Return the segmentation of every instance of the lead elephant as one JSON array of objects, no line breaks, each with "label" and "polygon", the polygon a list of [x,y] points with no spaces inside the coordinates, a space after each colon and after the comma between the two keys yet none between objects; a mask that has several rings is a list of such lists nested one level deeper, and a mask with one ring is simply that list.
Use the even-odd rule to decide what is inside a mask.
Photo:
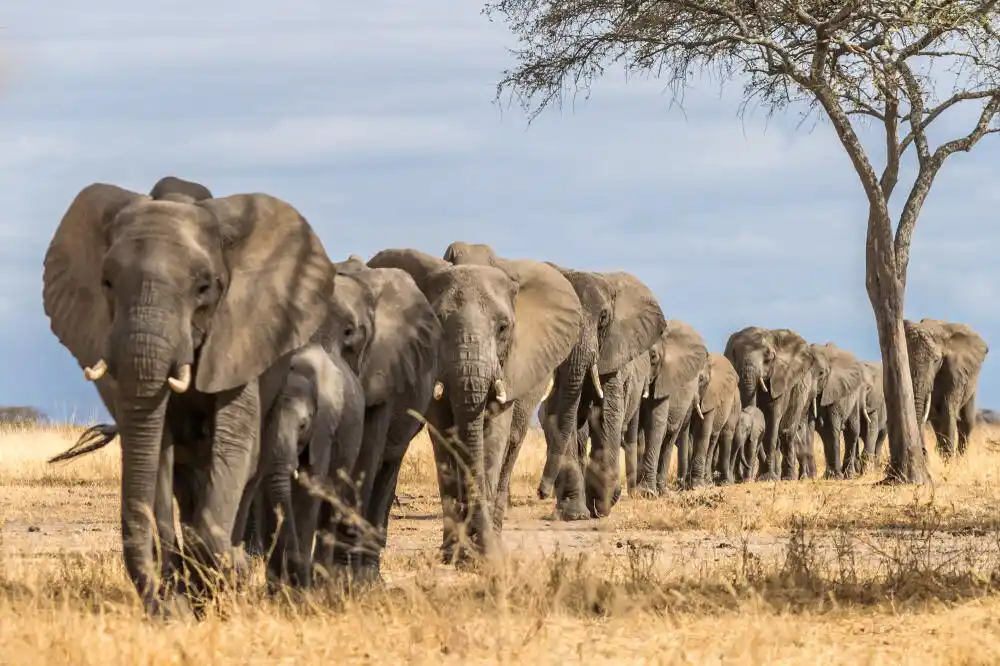
[{"label": "lead elephant", "polygon": [[[819,369],[813,408],[817,423],[817,428],[824,446],[825,468],[824,478],[830,479],[851,478],[859,471],[854,465],[857,446],[862,420],[869,418],[863,403],[865,388],[863,364],[850,352],[837,347],[831,341],[823,345],[815,344],[810,346],[819,365]],[[841,442],[842,438],[845,453],[842,467],[841,460]]]},{"label": "lead elephant", "polygon": [[641,407],[640,446],[643,450],[636,493],[641,496],[654,497],[666,492],[668,471],[673,448],[677,444],[677,484],[683,488],[688,482],[688,447],[691,416],[707,391],[711,376],[711,365],[708,351],[703,338],[692,326],[678,319],[667,320],[662,333],[650,350],[652,367],[649,392]]},{"label": "lead elephant", "polygon": [[[326,300],[333,287],[334,271],[320,240],[300,213],[288,203],[264,194],[244,194],[201,201],[160,201],[113,185],[94,183],[79,192],[60,221],[44,258],[43,303],[53,332],[95,385],[116,426],[99,426],[105,443],[120,433],[122,453],[121,519],[123,553],[127,572],[148,613],[163,610],[159,573],[154,566],[152,513],[164,549],[163,574],[170,575],[179,563],[171,500],[177,493],[186,551],[202,564],[199,573],[219,569],[222,555],[230,552],[238,504],[259,447],[260,423],[273,398],[259,380],[286,355],[307,343],[326,317]],[[210,582],[196,577],[198,590],[205,592]],[[91,429],[78,444],[95,435]]]},{"label": "lead elephant", "polygon": [[164,200],[172,195],[180,195],[196,201],[201,201],[214,198],[212,192],[203,184],[173,176],[165,176],[155,183],[149,194],[154,200]]},{"label": "lead elephant", "polygon": [[[816,361],[810,347],[800,335],[789,329],[767,329],[755,326],[750,326],[733,333],[727,341],[724,354],[729,359],[740,378],[741,406],[756,405],[764,412],[766,422],[762,464],[757,477],[761,480],[778,480],[780,462],[780,478],[796,479],[796,464],[795,443],[801,435],[800,427],[807,415],[815,383],[812,372]],[[782,445],[779,453],[779,437]]]},{"label": "lead elephant", "polygon": [[510,434],[513,402],[544,385],[559,363],[566,358],[578,338],[581,324],[581,304],[570,283],[553,266],[530,260],[497,260],[497,266],[455,265],[414,249],[385,249],[368,261],[371,267],[397,267],[407,271],[426,296],[441,323],[443,332],[439,349],[439,376],[427,417],[435,455],[444,517],[442,556],[447,562],[474,554],[491,555],[496,554],[496,534],[492,513],[501,466]]},{"label": "lead elephant", "polygon": [[976,396],[980,370],[989,350],[988,345],[976,331],[964,324],[925,318],[918,322],[904,320],[916,412],[922,423],[930,422],[935,434],[938,450],[946,460],[953,455],[957,446],[958,455],[964,455],[976,421]]}]

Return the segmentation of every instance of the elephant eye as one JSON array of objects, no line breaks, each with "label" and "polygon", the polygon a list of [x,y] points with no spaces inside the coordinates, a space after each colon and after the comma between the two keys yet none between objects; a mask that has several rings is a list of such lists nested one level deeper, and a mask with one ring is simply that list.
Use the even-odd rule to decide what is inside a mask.
[{"label": "elephant eye", "polygon": [[112,285],[110,280],[106,277],[102,279],[101,284],[102,288],[109,290],[113,289],[112,288]]},{"label": "elephant eye", "polygon": [[506,336],[509,330],[509,325],[506,321],[502,321],[497,324],[497,336],[502,338]]}]

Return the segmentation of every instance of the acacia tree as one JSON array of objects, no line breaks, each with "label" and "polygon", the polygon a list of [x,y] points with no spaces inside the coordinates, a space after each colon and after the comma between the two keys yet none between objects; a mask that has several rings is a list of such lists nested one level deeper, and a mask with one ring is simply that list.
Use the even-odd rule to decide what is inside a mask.
[{"label": "acacia tree", "polygon": [[[688,87],[699,72],[708,70],[728,81],[742,81],[745,104],[757,100],[772,113],[798,103],[828,119],[851,161],[867,199],[866,287],[876,320],[884,372],[884,388],[889,421],[890,460],[884,482],[931,483],[916,413],[903,324],[903,304],[910,244],[914,226],[938,172],[952,153],[969,150],[992,131],[1000,106],[1000,38],[995,0],[492,0],[484,13],[503,18],[517,37],[516,68],[505,71],[497,89],[498,99],[507,92],[520,101],[532,119],[546,107],[561,104],[566,89],[584,90],[611,65],[668,79],[676,95]],[[927,128],[952,108],[976,104],[977,116],[965,133],[931,148]],[[916,153],[916,171],[897,220],[890,214],[889,203],[899,183],[901,161],[908,151]],[[858,137],[861,124],[875,126],[885,137],[880,174],[869,150]],[[951,87],[945,95],[937,94],[943,84]]]}]

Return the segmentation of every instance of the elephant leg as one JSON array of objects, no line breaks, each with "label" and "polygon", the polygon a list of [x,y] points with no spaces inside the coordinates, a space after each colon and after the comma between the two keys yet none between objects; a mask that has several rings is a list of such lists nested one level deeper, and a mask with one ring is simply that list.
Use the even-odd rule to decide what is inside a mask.
[{"label": "elephant leg", "polygon": [[502,463],[500,467],[493,510],[493,522],[498,535],[502,530],[503,523],[510,496],[509,491],[512,474],[529,427],[532,413],[536,408],[547,386],[542,385],[523,398],[516,400],[513,407],[508,439],[503,454]]},{"label": "elephant leg", "polygon": [[718,451],[718,459],[719,485],[732,485],[735,481],[735,461],[732,444],[733,432],[732,428],[725,426],[718,434],[716,439]]},{"label": "elephant leg", "polygon": [[843,464],[843,472],[846,479],[854,478],[862,471],[859,450],[860,428],[860,410],[856,409],[850,412],[850,416],[845,420],[843,434],[845,457]]},{"label": "elephant leg", "polygon": [[692,428],[693,453],[691,461],[691,478],[688,487],[693,488],[702,487],[708,484],[710,472],[708,468],[709,442],[714,425],[714,409],[701,419],[691,418]]},{"label": "elephant leg", "polygon": [[401,466],[402,458],[383,461],[375,478],[371,501],[367,504],[366,519],[375,529],[379,537],[377,548],[365,553],[365,574],[373,580],[381,580],[381,555],[387,544],[387,536],[390,513]]},{"label": "elephant leg", "polygon": [[771,402],[765,409],[765,431],[763,437],[764,444],[763,451],[763,459],[757,479],[761,481],[779,481],[779,452],[778,447],[779,429],[784,413],[784,395],[781,400]]},{"label": "elephant leg", "polygon": [[883,460],[883,451],[885,443],[887,439],[887,429],[881,425],[874,437],[874,459],[877,465]]},{"label": "elephant leg", "polygon": [[690,414],[678,430],[667,435],[671,438],[669,446],[665,447],[666,451],[660,458],[657,479],[658,489],[661,494],[665,493],[667,488],[667,478],[672,450],[676,447],[677,453],[676,478],[678,487],[689,487],[691,480],[690,451],[691,447]]},{"label": "elephant leg", "polygon": [[808,423],[804,423],[799,425],[796,431],[795,438],[796,455],[798,459],[799,472],[798,477],[799,480],[813,479],[816,477],[816,471],[815,456],[813,444],[813,427]]},{"label": "elephant leg", "polygon": [[963,456],[967,453],[968,443],[975,425],[976,419],[976,395],[974,392],[967,402],[963,405],[959,411],[957,425],[957,433],[958,455]]},{"label": "elephant leg", "polygon": [[637,412],[629,421],[625,434],[623,445],[624,449],[626,472],[626,485],[629,496],[632,497],[635,495],[637,480],[638,452],[639,426],[640,414]]},{"label": "elephant leg", "polygon": [[825,463],[824,479],[833,479],[838,480],[843,478],[841,467],[840,452],[841,448],[840,441],[843,428],[843,421],[841,415],[834,410],[830,410],[825,416],[819,427],[820,436],[823,442]]},{"label": "elephant leg", "polygon": [[[201,566],[198,571],[222,573],[222,569],[232,567],[239,577],[248,572],[241,571],[232,546],[233,529],[241,498],[252,471],[251,465],[255,452],[259,451],[261,422],[258,383],[254,381],[244,387],[217,395],[213,442],[203,495],[199,499],[192,527],[192,553]],[[194,584],[203,595],[212,589],[212,583],[200,574]],[[185,551],[188,542],[185,534]]]},{"label": "elephant leg", "polygon": [[585,482],[587,506],[593,518],[607,517],[620,495],[620,474],[618,456],[623,438],[625,389],[623,376],[619,372],[603,384],[604,396],[603,405],[598,416],[590,418],[591,436],[591,449],[585,477]]},{"label": "elephant leg", "polygon": [[651,397],[647,408],[646,425],[644,436],[645,448],[637,474],[637,484],[636,491],[639,496],[655,497],[659,494],[657,490],[657,476],[661,456],[665,455],[669,458],[671,450],[663,451],[667,432],[669,412],[669,399],[656,399]]}]

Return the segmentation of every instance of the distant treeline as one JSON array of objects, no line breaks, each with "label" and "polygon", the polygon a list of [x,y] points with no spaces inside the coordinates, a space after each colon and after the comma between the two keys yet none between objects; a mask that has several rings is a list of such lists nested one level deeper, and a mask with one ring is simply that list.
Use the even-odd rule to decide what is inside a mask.
[{"label": "distant treeline", "polygon": [[32,406],[0,406],[0,423],[13,424],[24,424],[28,425],[39,424],[43,422],[47,422],[48,418],[44,412]]}]

